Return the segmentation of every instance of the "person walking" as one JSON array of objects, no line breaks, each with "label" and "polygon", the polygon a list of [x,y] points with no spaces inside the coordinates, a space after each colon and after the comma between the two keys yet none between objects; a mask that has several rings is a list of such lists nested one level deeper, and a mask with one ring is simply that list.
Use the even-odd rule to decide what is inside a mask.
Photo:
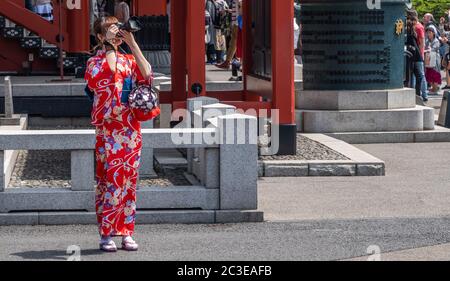
[{"label": "person walking", "polygon": [[442,82],[441,71],[440,43],[438,36],[438,31],[433,25],[429,25],[429,26],[426,30],[427,33],[425,51],[426,55],[425,62],[426,71],[425,75],[428,83],[431,87],[430,91],[434,94],[437,94],[440,89],[440,86]]},{"label": "person walking", "polygon": [[[123,88],[130,88],[130,83],[147,85],[151,85],[153,78],[152,68],[142,53],[132,34],[117,27],[118,19],[114,17],[103,17],[98,19],[94,25],[95,33],[101,48],[96,54],[88,60],[85,76],[87,86],[94,94],[93,108],[91,113],[92,123],[95,127],[96,137],[95,155],[96,159],[96,192],[95,199],[97,219],[100,237],[100,249],[109,252],[117,252],[117,246],[111,237],[122,236],[122,249],[135,252],[138,248],[138,244],[132,238],[135,226],[136,210],[136,191],[142,146],[141,126],[128,105],[125,101]],[[124,41],[133,50],[131,55],[120,54],[117,49]]]},{"label": "person walking", "polygon": [[224,62],[220,64],[216,64],[216,67],[223,69],[229,69],[231,63],[235,56],[237,48],[237,43],[239,28],[238,24],[239,8],[239,0],[232,0],[230,8],[227,12],[231,13],[231,37],[227,51],[226,57]]},{"label": "person walking", "polygon": [[215,30],[215,38],[214,43],[216,54],[216,63],[221,65],[224,61],[224,57],[227,50],[226,45],[226,40],[224,35],[222,32],[223,21],[226,16],[226,11],[228,10],[228,6],[225,0],[212,0],[213,4],[215,7],[215,13],[211,14]]},{"label": "person walking", "polygon": [[425,53],[425,29],[423,25],[419,22],[418,15],[417,11],[413,10],[408,12],[408,17],[412,24],[410,37],[412,35],[416,42],[412,44],[416,43],[419,50],[419,54],[421,59],[416,59],[413,64],[413,74],[411,81],[411,87],[416,89],[416,94],[422,98],[426,103],[428,100],[428,96],[427,83],[425,75],[424,57]]}]

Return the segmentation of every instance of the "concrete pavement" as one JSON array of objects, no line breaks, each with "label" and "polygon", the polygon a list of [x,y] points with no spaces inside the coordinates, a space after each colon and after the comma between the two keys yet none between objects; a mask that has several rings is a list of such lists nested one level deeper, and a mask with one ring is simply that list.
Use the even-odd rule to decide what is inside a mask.
[{"label": "concrete pavement", "polygon": [[379,249],[381,259],[417,259],[421,260],[450,259],[445,253],[450,241],[450,175],[449,171],[450,143],[434,143],[430,144],[401,144],[359,145],[358,147],[385,161],[387,169],[387,177],[367,178],[264,178],[259,183],[259,208],[265,212],[266,222],[255,224],[195,225],[155,225],[137,226],[136,239],[142,246],[138,253],[102,254],[97,249],[97,234],[95,226],[58,226],[54,227],[36,226],[22,226],[0,227],[0,260],[63,260],[70,256],[66,251],[70,245],[79,245],[82,260],[315,260],[342,260],[358,258],[365,261],[373,249]]}]

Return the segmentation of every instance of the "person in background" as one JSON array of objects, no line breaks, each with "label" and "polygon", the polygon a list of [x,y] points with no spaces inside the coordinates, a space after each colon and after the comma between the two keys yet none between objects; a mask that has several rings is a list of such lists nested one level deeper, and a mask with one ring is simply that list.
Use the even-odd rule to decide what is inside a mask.
[{"label": "person in background", "polygon": [[434,26],[434,27],[438,33],[438,37],[440,36],[439,31],[438,24],[437,26],[436,21],[432,13],[426,13],[423,18],[424,27],[427,28],[430,26]]},{"label": "person in background", "polygon": [[443,64],[446,74],[446,86],[442,89],[446,90],[450,90],[450,23],[446,23],[448,24],[445,24],[444,29],[443,42],[445,42],[445,54],[443,60]]},{"label": "person in background", "polygon": [[425,73],[428,84],[432,87],[428,90],[434,94],[437,94],[440,89],[440,86],[442,82],[441,72],[441,62],[439,48],[440,50],[440,42],[438,38],[438,31],[433,25],[429,25],[429,26],[426,30],[427,37],[426,38],[426,43],[425,47],[426,51],[426,57],[425,61],[426,71]]},{"label": "person in background", "polygon": [[53,13],[53,9],[52,0],[35,0],[34,7],[34,12],[39,15],[43,18],[48,21],[53,22],[54,18]]},{"label": "person in background", "polygon": [[300,4],[296,3],[295,2],[294,6],[295,24],[298,25],[299,29],[298,30],[298,36],[297,45],[294,47],[296,60],[297,63],[302,64],[302,39],[301,41],[302,27],[300,18],[301,16],[301,8]]},{"label": "person in background", "polygon": [[424,58],[425,52],[425,30],[424,26],[420,23],[418,18],[418,14],[416,10],[408,10],[408,16],[412,22],[414,30],[415,38],[418,47],[420,51],[420,55],[422,59],[415,62],[413,66],[414,67],[413,71],[415,75],[412,76],[411,83],[411,87],[416,89],[416,94],[422,98],[424,102],[428,101],[428,95],[427,84],[425,76]]},{"label": "person in background", "polygon": [[99,17],[103,17],[108,16],[107,8],[108,0],[97,0],[97,4],[99,15]]},{"label": "person in background", "polygon": [[[297,49],[300,37],[300,27],[297,23],[295,17],[293,21],[294,29],[294,50],[296,50]],[[297,60],[296,58],[294,59],[295,63],[299,63],[301,62],[297,62]]]},{"label": "person in background", "polygon": [[238,10],[239,3],[238,5],[239,0],[232,0],[230,3],[230,8],[227,12],[231,13],[231,36],[228,47],[226,57],[224,62],[220,64],[216,64],[216,67],[223,69],[229,69],[230,66],[232,61],[235,56],[237,47],[237,40],[239,29],[237,20],[239,12]]},{"label": "person in background", "polygon": [[446,53],[447,43],[447,38],[445,35],[445,28],[446,21],[445,17],[441,17],[440,20],[438,27],[438,32],[441,36],[439,39],[441,43],[440,52],[441,58],[444,58]]},{"label": "person in background", "polygon": [[91,48],[93,48],[97,45],[97,41],[95,36],[94,27],[94,23],[98,20],[99,16],[99,12],[97,2],[97,0],[90,0],[90,42]]},{"label": "person in background", "polygon": [[426,91],[426,83],[424,69],[424,59],[420,48],[418,42],[418,35],[416,31],[415,25],[418,21],[417,17],[412,16],[408,14],[407,21],[407,33],[406,44],[407,50],[411,55],[411,57],[408,57],[408,76],[409,86],[416,89],[416,95],[421,97],[421,91]]},{"label": "person in background", "polygon": [[216,7],[213,0],[205,0],[206,12],[205,10],[206,20],[205,25],[207,29],[207,34],[208,38],[206,39],[205,40],[206,46],[206,50],[207,64],[212,64],[216,63],[216,51],[215,46],[216,30],[214,26],[213,20],[216,16]]},{"label": "person in background", "polygon": [[212,23],[211,17],[208,11],[206,9],[205,12],[205,45],[207,60],[207,64],[211,63],[215,60],[215,56],[213,56],[215,52],[210,51],[214,49],[214,45],[212,41],[211,31]]},{"label": "person in background", "polygon": [[224,57],[227,51],[226,44],[226,40],[225,36],[222,31],[223,24],[226,16],[226,12],[229,8],[227,2],[224,0],[213,0],[216,10],[215,17],[213,17],[213,22],[215,30],[216,35],[215,39],[216,61],[217,64],[222,64],[224,61]]},{"label": "person in background", "polygon": [[242,60],[243,56],[242,33],[243,27],[242,6],[242,1],[240,0],[238,2],[238,15],[237,19],[238,27],[237,41],[236,45],[237,45],[235,57],[232,61],[232,77],[228,80],[231,81],[242,81],[243,79],[242,75],[239,75],[239,72],[242,72]]},{"label": "person in background", "polygon": [[126,23],[130,18],[130,8],[126,1],[124,0],[116,0],[115,11],[115,17],[122,23]]}]

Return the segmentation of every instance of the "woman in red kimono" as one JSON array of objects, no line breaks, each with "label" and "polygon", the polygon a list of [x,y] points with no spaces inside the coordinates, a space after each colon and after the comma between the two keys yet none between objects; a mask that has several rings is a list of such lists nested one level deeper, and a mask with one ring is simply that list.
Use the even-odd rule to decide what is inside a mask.
[{"label": "woman in red kimono", "polygon": [[[88,84],[89,89],[94,92],[94,101],[91,115],[93,124],[96,128],[96,198],[95,202],[100,235],[100,250],[114,252],[118,250],[112,238],[114,236],[122,236],[122,248],[129,251],[134,251],[138,249],[138,245],[132,238],[135,224],[136,208],[136,188],[141,155],[142,139],[140,123],[133,115],[126,101],[126,93],[122,90],[132,82],[136,84],[151,84],[153,77],[151,67],[143,55],[132,34],[117,28],[118,20],[114,17],[105,17],[98,20],[94,26],[95,34],[101,48],[96,55],[88,60],[85,78]],[[130,48],[133,55],[123,55],[116,50],[124,41]]]}]

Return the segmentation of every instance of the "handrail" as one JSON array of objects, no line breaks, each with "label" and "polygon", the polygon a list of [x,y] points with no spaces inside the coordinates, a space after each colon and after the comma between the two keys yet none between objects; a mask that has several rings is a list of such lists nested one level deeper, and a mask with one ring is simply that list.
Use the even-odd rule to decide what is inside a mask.
[{"label": "handrail", "polygon": [[[47,21],[38,15],[22,6],[10,0],[0,0],[0,14],[15,23],[22,26],[31,31],[37,34],[48,42],[56,45],[58,44],[57,40],[59,32],[59,26],[58,28],[59,20],[58,13],[55,13],[54,20],[53,24]],[[69,51],[70,43],[69,45],[70,37],[67,31],[63,30],[62,35],[64,39],[63,46],[63,50]],[[62,18],[65,18],[66,14],[63,12]],[[56,3],[55,8],[58,7]]]}]

